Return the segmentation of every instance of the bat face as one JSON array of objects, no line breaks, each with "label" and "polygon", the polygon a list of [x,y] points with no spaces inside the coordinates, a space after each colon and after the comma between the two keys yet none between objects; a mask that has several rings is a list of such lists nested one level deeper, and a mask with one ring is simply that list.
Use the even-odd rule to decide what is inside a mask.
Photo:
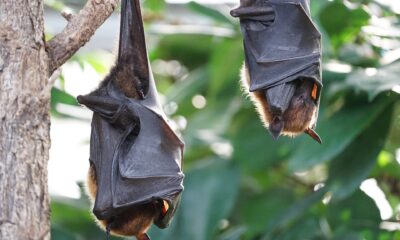
[{"label": "bat face", "polygon": [[[306,79],[301,79],[299,80],[288,83],[291,93],[287,93],[286,97],[283,102],[274,102],[270,100],[269,95],[274,95],[267,92],[271,90],[259,90],[249,93],[249,94],[259,113],[261,119],[272,135],[276,140],[280,135],[292,136],[296,136],[303,133],[310,135],[314,139],[321,144],[321,140],[317,133],[311,128],[316,124],[317,114],[317,86],[312,80]],[[245,65],[242,70],[242,84],[244,89],[248,89],[250,81],[248,69]],[[281,94],[283,90],[278,88],[277,94]]]}]

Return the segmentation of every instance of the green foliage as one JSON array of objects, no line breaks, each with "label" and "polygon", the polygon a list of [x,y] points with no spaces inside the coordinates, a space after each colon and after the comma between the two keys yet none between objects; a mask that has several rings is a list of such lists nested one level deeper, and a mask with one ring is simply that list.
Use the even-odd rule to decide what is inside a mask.
[{"label": "green foliage", "polygon": [[[324,35],[324,86],[317,130],[323,139],[323,145],[316,144],[305,135],[294,139],[284,137],[274,142],[262,125],[250,101],[240,90],[239,75],[243,59],[242,42],[237,20],[227,17],[227,13],[191,2],[185,6],[195,14],[206,18],[210,28],[217,27],[221,31],[233,34],[201,34],[193,27],[190,32],[160,36],[156,45],[149,52],[151,60],[178,61],[187,72],[181,75],[156,74],[157,83],[168,104],[177,106],[173,111],[168,111],[173,120],[185,118],[187,125],[181,132],[186,143],[184,169],[186,174],[185,189],[180,207],[171,226],[167,230],[151,229],[150,234],[155,240],[178,239],[208,240],[265,239],[283,240],[324,239],[400,239],[400,235],[381,227],[382,220],[376,204],[371,197],[358,188],[366,178],[375,178],[394,210],[400,204],[399,191],[400,173],[395,151],[400,147],[400,107],[399,103],[400,69],[400,54],[396,53],[400,47],[400,17],[389,6],[374,0],[343,1],[313,0],[312,5],[314,18]],[[53,199],[52,209],[53,239],[97,239],[104,236],[94,225],[89,215],[89,205]],[[54,88],[52,103],[76,104],[69,95]],[[206,100],[206,107],[198,109],[193,103],[195,95],[202,95]],[[147,0],[145,6],[155,11],[163,11],[165,1],[158,9],[157,0]],[[379,22],[391,23],[384,26],[375,25]],[[96,67],[96,59],[92,58],[90,63]],[[389,221],[395,223],[395,215]]]}]

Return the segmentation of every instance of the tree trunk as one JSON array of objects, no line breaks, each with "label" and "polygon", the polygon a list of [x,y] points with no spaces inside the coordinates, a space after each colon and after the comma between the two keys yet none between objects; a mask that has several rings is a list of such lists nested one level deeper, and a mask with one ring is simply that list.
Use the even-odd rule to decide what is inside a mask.
[{"label": "tree trunk", "polygon": [[45,50],[43,18],[43,0],[1,0],[0,7],[0,239],[8,240],[13,239],[50,239],[49,208],[49,202],[47,182],[47,163],[49,156],[50,139],[49,134],[50,125],[49,106],[50,96],[48,87],[46,87],[48,79],[48,69],[47,54]]}]

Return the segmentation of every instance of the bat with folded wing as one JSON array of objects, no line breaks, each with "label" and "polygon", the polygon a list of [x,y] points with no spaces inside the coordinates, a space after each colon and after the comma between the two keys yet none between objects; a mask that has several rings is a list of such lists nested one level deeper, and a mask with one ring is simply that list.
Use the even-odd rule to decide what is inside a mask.
[{"label": "bat with folded wing", "polygon": [[171,128],[157,98],[157,91],[148,61],[139,0],[122,0],[119,48],[118,58],[115,66],[96,91],[84,96],[78,96],[78,101],[93,111],[92,126],[90,145],[90,167],[87,182],[88,193],[93,201],[93,212],[99,223],[109,233],[122,236],[135,236],[139,240],[145,240],[149,238],[146,232],[153,223],[161,228],[167,227],[170,223],[178,206],[183,188],[183,174],[181,168],[184,144]]},{"label": "bat with folded wing", "polygon": [[241,0],[240,6],[230,12],[232,16],[240,18],[245,54],[245,63],[242,72],[242,83],[245,89],[249,91],[251,98],[255,104],[262,119],[272,136],[276,139],[281,135],[295,136],[302,133],[306,133],[321,144],[321,140],[315,130],[322,86],[320,66],[321,60],[321,36],[310,17],[309,0]]}]

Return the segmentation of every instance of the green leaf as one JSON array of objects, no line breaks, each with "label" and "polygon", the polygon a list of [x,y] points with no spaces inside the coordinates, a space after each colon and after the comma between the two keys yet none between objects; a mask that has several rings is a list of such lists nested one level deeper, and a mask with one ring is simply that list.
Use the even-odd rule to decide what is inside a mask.
[{"label": "green leaf", "polygon": [[215,97],[218,95],[224,98],[237,95],[238,89],[238,82],[240,78],[240,70],[243,63],[243,55],[242,40],[228,40],[218,44],[214,52],[211,57],[209,65],[211,79],[209,89],[209,93],[211,97]]},{"label": "green leaf", "polygon": [[196,69],[203,66],[208,60],[210,55],[214,51],[215,47],[215,37],[213,36],[197,34],[187,34],[183,33],[181,34],[174,34],[166,35],[162,36],[157,46],[151,53],[150,58],[152,59],[175,60],[180,62],[191,70]]},{"label": "green leaf", "polygon": [[204,67],[192,71],[188,76],[188,77],[183,80],[179,81],[173,85],[168,90],[165,95],[167,99],[167,102],[175,102],[180,104],[184,101],[190,101],[193,96],[197,93],[201,92],[201,89],[208,84],[208,72]]},{"label": "green leaf", "polygon": [[217,22],[218,22],[231,25],[234,26],[236,25],[231,18],[225,15],[219,11],[215,9],[202,5],[193,1],[187,4],[187,7],[193,11],[205,16],[206,16]]},{"label": "green leaf", "polygon": [[329,224],[335,231],[336,239],[343,239],[338,237],[340,236],[346,235],[351,232],[355,232],[368,229],[378,230],[380,222],[381,222],[380,213],[374,201],[363,192],[359,190],[352,194],[347,198],[343,200],[329,203],[326,214],[328,219]]},{"label": "green leaf", "polygon": [[63,1],[57,0],[45,0],[44,3],[46,6],[51,8],[55,10],[60,12],[66,8],[66,7]]},{"label": "green leaf", "polygon": [[286,210],[281,213],[275,218],[270,221],[266,229],[264,237],[261,239],[266,240],[275,239],[274,235],[278,233],[284,229],[293,221],[298,218],[302,215],[312,206],[321,200],[327,191],[323,188],[313,193],[304,199],[297,202],[292,205]]},{"label": "green leaf", "polygon": [[299,170],[305,170],[317,164],[324,163],[331,160],[345,149],[362,131],[373,123],[376,118],[380,117],[382,112],[393,100],[392,98],[387,98],[383,97],[371,103],[364,101],[360,103],[354,103],[346,107],[329,119],[320,119],[317,129],[323,141],[323,145],[318,145],[309,138],[306,139],[303,143],[293,154],[289,161],[289,167],[292,171]]},{"label": "green leaf", "polygon": [[246,196],[240,203],[240,214],[242,221],[245,225],[247,230],[245,234],[249,239],[253,239],[257,235],[263,230],[269,221],[274,221],[279,213],[284,212],[287,208],[291,206],[295,200],[294,194],[292,190],[282,188],[278,188],[269,191],[265,193],[253,196]]},{"label": "green leaf", "polygon": [[79,106],[78,102],[77,102],[76,98],[66,92],[59,89],[55,87],[53,87],[51,91],[51,102],[52,106],[54,106],[59,103],[75,106]]},{"label": "green leaf", "polygon": [[[193,115],[193,117],[189,119],[189,124],[186,133],[188,135],[198,136],[199,131],[205,130],[208,131],[212,131],[211,134],[216,136],[221,135],[226,132],[229,127],[232,120],[235,115],[239,110],[241,106],[240,100],[236,98],[234,99],[229,99],[223,100],[204,109]],[[210,138],[207,139],[211,140]]]},{"label": "green leaf", "polygon": [[287,138],[283,138],[278,141],[273,140],[268,131],[262,124],[259,118],[255,113],[253,109],[245,111],[241,110],[236,118],[233,126],[231,139],[233,139],[234,154],[233,157],[234,161],[238,163],[243,170],[255,171],[266,168],[283,159],[291,149],[291,143],[294,139]]},{"label": "green leaf", "polygon": [[150,10],[156,12],[160,12],[166,9],[166,4],[164,0],[147,0],[144,2],[144,6],[148,8]]},{"label": "green leaf", "polygon": [[244,227],[237,227],[235,228],[230,230],[225,233],[221,236],[220,236],[219,240],[241,240],[242,238],[243,233],[246,232],[246,228]]},{"label": "green leaf", "polygon": [[329,172],[329,177],[327,182],[327,186],[333,194],[333,200],[342,199],[346,197],[358,188],[363,180],[368,176],[373,168],[376,164],[377,158],[383,147],[389,130],[391,125],[393,110],[393,104],[391,104],[385,108],[368,128],[364,129],[358,137],[340,154],[334,158],[330,165]]},{"label": "green leaf", "polygon": [[398,62],[393,64],[376,69],[359,69],[350,74],[347,78],[344,84],[339,85],[336,87],[336,91],[340,91],[349,88],[359,92],[364,92],[368,94],[370,100],[372,100],[381,93],[383,92],[392,90],[395,86],[400,86],[400,62]]},{"label": "green leaf", "polygon": [[82,199],[78,200],[68,199],[61,199],[57,198],[52,200],[51,205],[51,222],[53,229],[54,233],[61,235],[65,238],[74,234],[75,238],[67,238],[70,239],[100,239],[105,237],[105,233],[97,226],[94,219],[90,213],[90,204],[84,204]]},{"label": "green leaf", "polygon": [[320,22],[327,33],[330,37],[330,40],[332,44],[336,49],[344,43],[353,41],[361,29],[361,27],[367,24],[370,16],[366,11],[361,8],[352,9],[348,8],[345,4],[340,1],[333,1],[322,9],[319,14],[319,18]]},{"label": "green leaf", "polygon": [[171,225],[168,229],[161,231],[155,228],[151,229],[150,237],[159,240],[182,239],[201,240],[212,239],[217,229],[218,222],[228,217],[235,203],[239,188],[239,171],[228,162],[216,158],[201,165],[187,173],[185,180],[185,188],[180,206]]},{"label": "green leaf", "polygon": [[318,219],[314,216],[307,217],[306,215],[301,221],[298,221],[289,228],[291,229],[287,231],[283,231],[273,237],[273,240],[291,240],[296,239],[300,240],[305,239],[311,239],[315,240],[322,239],[326,239],[321,229],[321,224]]}]

